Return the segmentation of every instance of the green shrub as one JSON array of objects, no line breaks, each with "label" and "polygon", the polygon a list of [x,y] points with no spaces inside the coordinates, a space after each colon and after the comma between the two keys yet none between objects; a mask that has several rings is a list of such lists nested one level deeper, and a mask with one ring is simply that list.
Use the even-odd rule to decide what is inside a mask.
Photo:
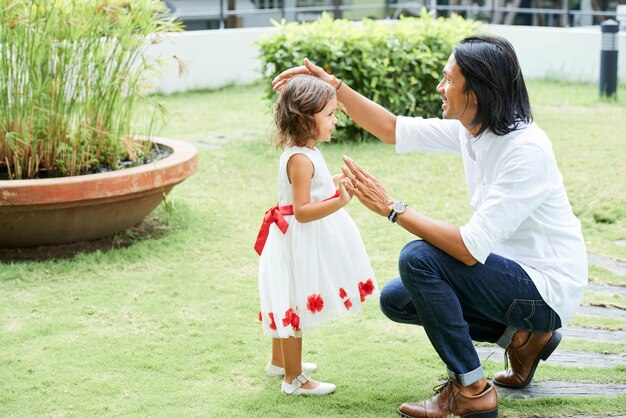
[{"label": "green shrub", "polygon": [[[335,20],[327,14],[310,23],[274,23],[280,30],[259,42],[262,74],[266,86],[266,97],[272,101],[276,98],[269,81],[285,69],[302,64],[305,57],[340,78],[352,88],[385,107],[395,114],[430,117],[439,115],[441,103],[436,87],[441,77],[441,72],[454,46],[464,37],[476,32],[481,23],[466,20],[459,16],[434,19],[424,10],[419,18],[402,18],[395,24],[367,19],[358,24],[345,20]],[[335,136],[341,139],[365,139],[365,131],[354,125],[345,115],[340,115],[338,129]]]}]

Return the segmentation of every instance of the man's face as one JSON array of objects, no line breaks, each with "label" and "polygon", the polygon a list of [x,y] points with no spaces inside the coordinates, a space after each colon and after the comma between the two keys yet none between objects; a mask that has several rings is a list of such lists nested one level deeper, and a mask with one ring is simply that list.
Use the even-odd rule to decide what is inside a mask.
[{"label": "man's face", "polygon": [[443,78],[437,87],[437,91],[441,95],[442,101],[442,116],[446,119],[457,119],[468,129],[477,110],[477,104],[475,96],[473,92],[465,93],[465,78],[462,74],[453,54],[449,58],[443,70]]}]

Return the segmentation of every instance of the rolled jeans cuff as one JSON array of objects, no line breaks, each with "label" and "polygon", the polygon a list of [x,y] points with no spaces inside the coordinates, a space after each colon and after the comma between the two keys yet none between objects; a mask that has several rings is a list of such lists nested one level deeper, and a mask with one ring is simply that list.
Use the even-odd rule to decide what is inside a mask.
[{"label": "rolled jeans cuff", "polygon": [[517,329],[510,326],[508,326],[503,333],[496,343],[498,346],[504,349],[507,349],[511,342],[513,336],[517,330]]},{"label": "rolled jeans cuff", "polygon": [[462,374],[458,374],[454,372],[449,369],[447,369],[449,377],[453,378],[458,383],[462,386],[467,386],[478,381],[484,377],[483,369],[481,364],[479,367],[469,372]]}]

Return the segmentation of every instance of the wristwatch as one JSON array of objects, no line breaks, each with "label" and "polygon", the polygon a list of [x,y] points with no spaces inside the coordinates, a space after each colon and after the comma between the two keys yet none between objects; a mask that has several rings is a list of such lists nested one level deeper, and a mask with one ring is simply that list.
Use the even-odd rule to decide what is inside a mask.
[{"label": "wristwatch", "polygon": [[398,201],[393,204],[391,212],[389,213],[388,218],[390,222],[395,223],[399,214],[403,213],[408,205],[402,201]]}]

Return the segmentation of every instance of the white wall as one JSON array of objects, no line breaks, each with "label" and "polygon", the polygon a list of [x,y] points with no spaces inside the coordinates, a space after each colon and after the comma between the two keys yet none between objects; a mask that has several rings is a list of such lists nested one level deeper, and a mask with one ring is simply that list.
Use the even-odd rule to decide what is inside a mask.
[{"label": "white wall", "polygon": [[275,28],[244,28],[242,29],[209,30],[167,34],[161,43],[149,46],[149,54],[163,58],[160,75],[157,80],[153,81],[159,91],[166,94],[196,89],[217,88],[229,84],[248,84],[260,77],[260,62],[258,58],[258,47],[252,43],[261,40],[264,35],[273,32]]},{"label": "white wall", "polygon": [[[515,47],[525,78],[542,78],[547,77],[572,81],[599,82],[600,66],[601,34],[599,26],[582,28],[543,28],[519,26],[486,25],[485,29],[509,40]],[[618,80],[626,84],[626,32],[619,32],[618,49]]]},{"label": "white wall", "polygon": [[[165,61],[160,78],[154,82],[156,89],[166,94],[194,89],[216,88],[229,84],[248,84],[259,78],[260,63],[258,59],[258,48],[252,44],[275,31],[275,28],[245,28],[235,29],[199,31],[171,34],[162,43],[150,46],[150,53],[166,57],[176,56],[178,60],[184,63],[185,69],[180,77],[178,63],[174,58]],[[577,28],[551,28],[516,26],[486,25],[485,30],[507,38],[515,47],[526,79],[548,77],[574,81],[598,82],[599,78],[601,35],[599,27]],[[622,83],[626,82],[626,32],[619,32],[619,49],[618,80]]]}]

